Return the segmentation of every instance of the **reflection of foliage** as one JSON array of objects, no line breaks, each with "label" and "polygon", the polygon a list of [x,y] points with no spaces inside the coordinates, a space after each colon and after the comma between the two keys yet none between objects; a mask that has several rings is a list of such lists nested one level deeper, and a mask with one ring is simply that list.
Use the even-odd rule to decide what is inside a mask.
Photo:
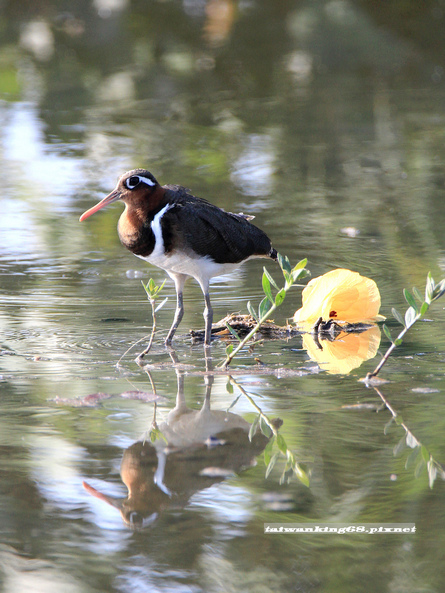
[{"label": "reflection of foliage", "polygon": [[418,440],[407,426],[401,417],[376,386],[373,387],[383,402],[386,407],[391,413],[392,417],[385,427],[385,434],[393,422],[400,426],[405,430],[405,434],[394,448],[394,455],[398,455],[407,447],[412,449],[407,458],[405,464],[405,468],[407,469],[416,463],[414,474],[417,478],[426,465],[428,475],[430,488],[432,488],[435,480],[438,474],[445,480],[445,472],[440,463],[435,460],[425,445]]},{"label": "reflection of foliage", "polygon": [[405,335],[410,328],[427,313],[431,304],[445,294],[445,278],[436,284],[430,272],[427,277],[424,299],[417,289],[413,288],[412,293],[405,289],[404,294],[405,299],[409,306],[403,317],[394,307],[391,311],[396,319],[404,328],[394,340],[386,325],[382,326],[384,333],[391,342],[391,345],[374,371],[367,374],[364,382],[373,387],[393,417],[385,428],[385,431],[394,422],[405,430],[405,434],[394,448],[394,455],[399,454],[406,447],[413,449],[407,458],[405,465],[406,469],[416,463],[415,476],[418,477],[426,465],[430,487],[431,489],[438,474],[445,480],[445,472],[441,464],[434,459],[427,447],[418,440],[404,422],[400,416],[376,386],[378,374],[396,347],[400,345]]},{"label": "reflection of foliage", "polygon": [[153,445],[157,441],[162,439],[167,445],[168,442],[165,436],[159,428],[156,418],[157,405],[155,401],[154,407],[152,424],[151,425],[146,438],[145,441],[150,441]]},{"label": "reflection of foliage", "polygon": [[[257,312],[253,307],[249,301],[247,305],[250,315],[255,319],[256,323],[255,327],[251,330],[245,338],[241,339],[233,328],[226,324],[229,331],[240,342],[235,349],[231,343],[226,350],[226,358],[222,365],[224,368],[228,366],[234,357],[256,334],[260,330],[261,326],[268,318],[283,302],[289,289],[299,280],[307,276],[308,272],[305,268],[308,259],[301,260],[292,268],[287,256],[278,255],[278,262],[281,268],[285,282],[284,287],[280,289],[272,277],[267,270],[263,267],[262,285],[265,296],[260,303]],[[274,297],[272,293],[272,289],[271,284],[277,291]]]},{"label": "reflection of foliage", "polygon": [[[270,440],[264,450],[264,461],[267,469],[265,476],[267,478],[280,457],[284,457],[285,461],[285,465],[280,480],[280,484],[291,481],[292,476],[296,476],[305,486],[309,487],[309,477],[297,460],[295,455],[289,448],[283,436],[279,431],[279,428],[261,409],[250,394],[231,377],[228,385],[230,391],[232,385],[235,385],[248,400],[258,413],[250,427],[249,438],[251,441],[258,429]],[[277,449],[274,453],[275,447]]]},{"label": "reflection of foliage", "polygon": [[395,348],[401,344],[404,336],[413,325],[426,314],[431,304],[445,293],[445,278],[436,284],[430,272],[427,277],[425,291],[425,300],[415,287],[412,294],[406,289],[404,289],[404,295],[409,307],[406,311],[404,318],[395,308],[391,309],[394,316],[404,328],[399,334],[395,340],[393,340],[390,332],[386,325],[383,326],[383,330],[387,338],[391,341],[391,345],[379,364],[373,372],[367,374],[366,380],[372,380],[372,378],[377,376],[383,366]]}]

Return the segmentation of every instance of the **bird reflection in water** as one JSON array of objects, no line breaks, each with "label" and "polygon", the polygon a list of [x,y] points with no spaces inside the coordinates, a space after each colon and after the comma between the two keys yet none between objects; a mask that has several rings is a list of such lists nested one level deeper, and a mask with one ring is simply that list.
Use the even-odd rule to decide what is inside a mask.
[{"label": "bird reflection in water", "polygon": [[[184,374],[177,370],[178,386],[176,404],[167,417],[157,428],[162,435],[153,442],[146,440],[135,443],[125,450],[121,464],[121,477],[128,490],[128,496],[122,499],[105,495],[84,481],[84,487],[89,493],[113,506],[119,510],[125,523],[133,528],[140,529],[154,522],[163,511],[185,507],[194,494],[256,464],[256,458],[265,448],[269,439],[259,429],[249,441],[250,424],[240,416],[232,412],[211,410],[210,403],[213,376],[207,376],[205,399],[200,411],[187,407],[184,394]],[[273,422],[277,429],[283,422],[276,418]]]}]

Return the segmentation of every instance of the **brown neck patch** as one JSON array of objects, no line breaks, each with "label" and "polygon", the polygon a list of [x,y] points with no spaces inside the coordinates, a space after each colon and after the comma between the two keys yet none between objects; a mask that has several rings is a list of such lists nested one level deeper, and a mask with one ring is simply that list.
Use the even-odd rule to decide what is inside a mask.
[{"label": "brown neck patch", "polygon": [[119,220],[118,227],[118,233],[122,244],[135,254],[145,256],[150,254],[154,247],[154,236],[150,226],[154,217],[160,209],[164,206],[165,196],[165,190],[160,186],[155,187],[147,196],[147,192],[140,190],[129,193],[122,198],[125,204],[125,209]]}]

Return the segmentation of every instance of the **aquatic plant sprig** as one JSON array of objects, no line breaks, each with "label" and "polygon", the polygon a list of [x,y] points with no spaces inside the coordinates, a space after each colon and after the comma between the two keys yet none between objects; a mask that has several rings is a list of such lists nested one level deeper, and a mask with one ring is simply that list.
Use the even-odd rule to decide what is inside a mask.
[{"label": "aquatic plant sprig", "polygon": [[155,284],[154,280],[151,277],[145,285],[143,281],[141,282],[147,295],[147,297],[151,306],[152,316],[152,330],[150,335],[149,342],[145,350],[138,355],[137,360],[142,360],[146,354],[150,351],[157,327],[157,322],[156,313],[164,306],[168,299],[168,297],[164,298],[158,305],[157,302],[159,295],[165,285],[166,279],[164,279],[163,283],[159,286]]},{"label": "aquatic plant sprig", "polygon": [[[265,414],[252,397],[233,377],[229,377],[229,381],[228,385],[237,387],[241,393],[257,411],[257,415],[251,425],[249,432],[249,440],[252,440],[259,427],[261,431],[269,440],[264,450],[264,461],[266,468],[265,476],[266,480],[280,457],[284,457],[285,461],[285,465],[280,478],[280,484],[290,481],[293,475],[308,488],[310,484],[308,475],[297,460],[295,455],[288,446],[283,436],[279,431],[279,427]],[[275,447],[277,449],[274,453]]]},{"label": "aquatic plant sprig", "polygon": [[132,344],[122,355],[116,365],[118,368],[122,360],[136,345],[148,338],[149,340],[148,345],[143,352],[138,355],[136,359],[137,362],[141,362],[144,357],[151,349],[155,333],[157,329],[157,322],[156,313],[164,306],[168,299],[167,296],[161,303],[157,304],[158,298],[165,284],[166,280],[159,286],[155,284],[154,280],[151,277],[145,285],[143,281],[141,281],[151,306],[152,318],[152,328],[150,334],[141,338]]},{"label": "aquatic plant sprig", "polygon": [[392,308],[392,313],[395,318],[404,328],[394,340],[388,328],[384,323],[382,330],[390,341],[391,345],[374,371],[367,374],[364,381],[372,381],[378,374],[396,347],[401,344],[406,333],[412,326],[426,314],[431,304],[445,294],[445,278],[437,283],[434,280],[430,272],[427,277],[425,289],[425,299],[414,286],[412,293],[405,289],[403,291],[405,299],[409,306],[403,317],[397,309]]},{"label": "aquatic plant sprig", "polygon": [[[256,311],[249,300],[247,307],[256,324],[246,337],[241,339],[235,330],[228,324],[226,324],[228,330],[239,342],[235,349],[232,343],[226,349],[226,358],[220,367],[226,368],[231,362],[238,352],[251,340],[260,329],[262,325],[268,318],[283,302],[289,289],[293,286],[300,280],[309,275],[309,271],[305,267],[307,263],[307,259],[302,260],[292,267],[287,256],[283,256],[278,253],[277,258],[284,277],[284,286],[280,288],[265,267],[263,268],[262,285],[264,296]],[[277,291],[274,296],[272,292],[272,286]]]}]

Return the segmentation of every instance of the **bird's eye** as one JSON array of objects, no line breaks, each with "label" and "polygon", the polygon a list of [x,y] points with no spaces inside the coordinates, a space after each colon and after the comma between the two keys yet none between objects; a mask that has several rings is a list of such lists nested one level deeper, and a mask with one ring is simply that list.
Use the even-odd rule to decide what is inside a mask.
[{"label": "bird's eye", "polygon": [[128,189],[133,189],[140,183],[140,179],[139,176],[132,176],[126,180],[126,185]]},{"label": "bird's eye", "polygon": [[139,528],[137,527],[142,527],[143,523],[143,518],[139,513],[135,511],[131,511],[128,516],[128,521],[132,527]]}]

